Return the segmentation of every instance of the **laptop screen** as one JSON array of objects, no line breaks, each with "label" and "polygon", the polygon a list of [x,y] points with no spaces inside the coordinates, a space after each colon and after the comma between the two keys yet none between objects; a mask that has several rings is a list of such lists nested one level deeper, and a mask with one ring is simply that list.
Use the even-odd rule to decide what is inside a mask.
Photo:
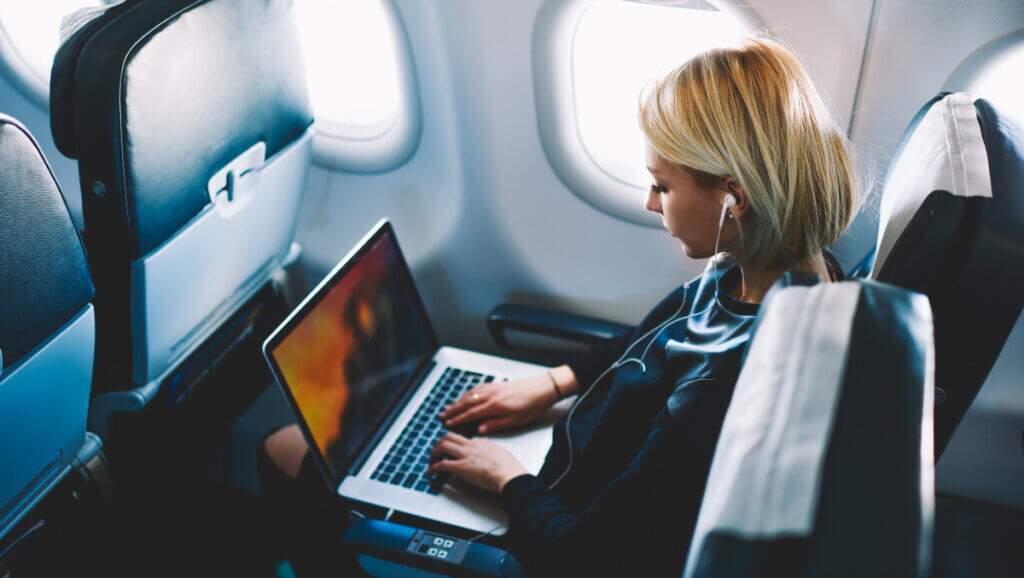
[{"label": "laptop screen", "polygon": [[311,436],[318,446],[334,481],[340,481],[361,445],[422,362],[430,358],[437,349],[437,341],[390,226],[386,221],[355,253],[332,273],[278,332],[268,340],[268,350],[290,392],[294,406],[301,414]]}]

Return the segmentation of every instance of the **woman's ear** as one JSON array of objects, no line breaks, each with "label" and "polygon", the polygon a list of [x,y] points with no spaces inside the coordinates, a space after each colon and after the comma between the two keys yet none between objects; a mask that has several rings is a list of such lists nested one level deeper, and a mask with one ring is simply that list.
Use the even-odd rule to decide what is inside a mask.
[{"label": "woman's ear", "polygon": [[736,200],[736,204],[729,209],[729,213],[736,219],[742,218],[750,208],[749,200],[743,188],[738,181],[732,176],[726,176],[721,186],[725,189],[726,193],[734,196]]}]

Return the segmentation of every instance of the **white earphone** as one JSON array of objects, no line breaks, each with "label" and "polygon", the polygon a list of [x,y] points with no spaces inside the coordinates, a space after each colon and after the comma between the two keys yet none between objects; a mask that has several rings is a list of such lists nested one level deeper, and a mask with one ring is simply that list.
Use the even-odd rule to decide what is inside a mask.
[{"label": "white earphone", "polygon": [[[727,213],[728,209],[737,205],[738,201],[736,197],[732,194],[728,194],[724,197],[723,210],[723,216],[727,214],[729,219],[733,219],[734,215],[730,213]],[[722,222],[724,223],[724,219]]]},{"label": "white earphone", "polygon": [[[710,310],[715,302],[720,302],[718,297],[719,289],[718,261],[717,257],[722,228],[729,208],[736,206],[739,202],[734,194],[727,194],[724,198],[716,239],[714,253],[711,258],[714,271],[715,288],[714,299],[701,311],[678,317],[688,302],[688,287],[684,293],[682,301],[676,313],[632,342],[620,357],[594,380],[591,384],[574,402],[566,418],[565,432],[567,441],[568,463],[565,469],[550,485],[552,489],[562,481],[571,470],[573,463],[573,455],[572,440],[569,426],[576,409],[580,403],[608,373],[628,363],[633,362],[639,364],[642,372],[646,374],[646,367],[643,360],[661,333],[671,325],[705,313]],[[656,333],[644,349],[640,357],[627,357],[634,347],[653,333]]]}]

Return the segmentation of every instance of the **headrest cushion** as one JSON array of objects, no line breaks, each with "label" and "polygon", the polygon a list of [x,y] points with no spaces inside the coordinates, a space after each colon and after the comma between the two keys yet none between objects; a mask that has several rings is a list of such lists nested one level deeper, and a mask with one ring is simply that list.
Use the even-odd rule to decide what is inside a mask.
[{"label": "headrest cushion", "polygon": [[79,236],[55,179],[36,142],[22,125],[10,117],[0,115],[0,348],[4,352],[2,361],[8,368],[72,319],[93,298],[94,290]]},{"label": "headrest cushion", "polygon": [[97,31],[137,2],[139,0],[126,0],[118,4],[105,8],[87,8],[74,13],[69,18],[75,21],[62,24],[62,42],[55,56],[50,75],[50,119],[52,136],[59,151],[69,158],[78,158],[74,135],[74,76],[80,53],[85,45]]}]

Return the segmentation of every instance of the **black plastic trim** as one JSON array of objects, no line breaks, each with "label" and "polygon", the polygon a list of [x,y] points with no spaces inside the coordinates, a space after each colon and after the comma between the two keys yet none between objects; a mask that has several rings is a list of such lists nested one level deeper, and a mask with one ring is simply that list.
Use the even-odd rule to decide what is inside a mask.
[{"label": "black plastic trim", "polygon": [[514,348],[506,339],[505,334],[508,329],[564,339],[590,345],[612,340],[632,332],[634,328],[626,324],[575,314],[523,305],[509,304],[500,304],[492,310],[487,319],[488,328],[494,340],[499,346],[510,349]]}]

